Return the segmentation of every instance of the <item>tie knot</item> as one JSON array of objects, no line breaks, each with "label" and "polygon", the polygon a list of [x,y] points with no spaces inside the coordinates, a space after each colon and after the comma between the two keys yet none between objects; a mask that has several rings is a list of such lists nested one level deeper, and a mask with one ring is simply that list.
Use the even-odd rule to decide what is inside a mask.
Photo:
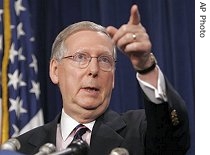
[{"label": "tie knot", "polygon": [[87,127],[82,124],[77,125],[74,129],[74,133],[75,133],[73,140],[80,139],[82,140],[82,136],[85,134],[88,129]]}]

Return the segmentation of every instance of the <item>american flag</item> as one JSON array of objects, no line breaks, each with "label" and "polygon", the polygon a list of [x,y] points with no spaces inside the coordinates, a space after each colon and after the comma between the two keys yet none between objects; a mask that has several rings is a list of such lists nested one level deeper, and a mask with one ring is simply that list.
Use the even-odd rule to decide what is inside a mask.
[{"label": "american flag", "polygon": [[[29,7],[28,0],[0,0],[0,63],[1,86],[0,95],[0,119],[1,127],[0,132],[1,142],[4,142],[8,138],[17,136],[33,128],[43,124],[43,115],[40,102],[40,84],[38,80],[38,71],[37,56],[37,52],[35,48],[36,40],[34,37],[31,25],[30,12]],[[9,49],[10,50],[6,51],[6,43],[9,43],[5,39],[8,32],[11,36],[9,45]],[[9,29],[4,23],[9,21]],[[6,52],[8,52],[8,56],[6,58]],[[6,61],[9,65],[6,65]],[[6,106],[7,110],[4,109]],[[5,69],[5,65],[6,67],[6,72]],[[8,134],[8,136],[4,135]]]}]

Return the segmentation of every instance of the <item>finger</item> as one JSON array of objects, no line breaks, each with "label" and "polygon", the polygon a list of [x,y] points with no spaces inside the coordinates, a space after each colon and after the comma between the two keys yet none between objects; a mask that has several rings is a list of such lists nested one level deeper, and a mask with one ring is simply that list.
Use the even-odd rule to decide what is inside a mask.
[{"label": "finger", "polygon": [[117,31],[118,29],[112,26],[108,26],[106,29],[110,36],[113,38],[113,37]]},{"label": "finger", "polygon": [[138,25],[140,22],[140,16],[139,12],[138,7],[137,5],[133,5],[131,8],[130,17],[128,23],[129,24]]},{"label": "finger", "polygon": [[135,42],[128,44],[124,47],[124,52],[128,54],[130,53],[134,53],[138,54],[151,52],[151,46],[152,48],[151,42],[147,42],[146,41],[142,42]]},{"label": "finger", "polygon": [[118,40],[117,45],[118,46],[121,48],[127,45],[128,44],[129,44],[135,41],[137,36],[132,36],[135,34],[131,33],[126,33],[125,35]]}]

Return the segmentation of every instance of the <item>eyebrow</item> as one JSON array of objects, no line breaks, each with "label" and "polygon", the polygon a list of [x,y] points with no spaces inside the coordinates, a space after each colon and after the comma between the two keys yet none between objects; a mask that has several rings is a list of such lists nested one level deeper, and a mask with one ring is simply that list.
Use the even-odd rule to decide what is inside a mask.
[{"label": "eyebrow", "polygon": [[[87,51],[93,51],[89,49],[81,48],[83,49],[78,49],[76,52],[68,54],[70,55],[74,55],[76,53],[88,53],[90,55],[93,53]],[[98,52],[100,52],[99,56],[100,55],[109,55],[114,56],[114,52],[112,51],[103,50],[105,51],[97,51],[96,49],[96,54],[98,54]]]}]

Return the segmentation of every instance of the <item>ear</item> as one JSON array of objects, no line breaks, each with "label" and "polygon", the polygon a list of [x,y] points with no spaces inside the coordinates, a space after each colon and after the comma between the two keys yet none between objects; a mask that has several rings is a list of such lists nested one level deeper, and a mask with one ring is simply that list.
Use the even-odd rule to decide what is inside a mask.
[{"label": "ear", "polygon": [[53,59],[51,59],[49,69],[49,73],[51,80],[54,84],[58,84],[59,80],[58,82],[58,64],[59,62],[57,60]]}]

